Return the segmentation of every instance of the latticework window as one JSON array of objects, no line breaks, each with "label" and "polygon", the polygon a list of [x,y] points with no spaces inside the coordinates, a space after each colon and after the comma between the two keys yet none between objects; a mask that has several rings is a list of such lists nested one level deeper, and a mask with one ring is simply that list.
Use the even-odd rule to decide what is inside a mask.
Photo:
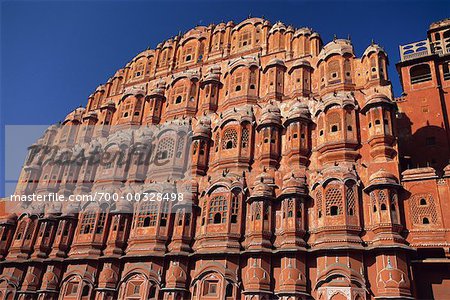
[{"label": "latticework window", "polygon": [[330,114],[327,116],[328,125],[329,129],[330,132],[334,132],[339,131],[341,126],[340,115],[336,112],[332,113],[328,113]]},{"label": "latticework window", "polygon": [[182,156],[185,140],[185,137],[183,136],[179,136],[178,139],[177,148],[176,157],[179,158]]},{"label": "latticework window", "polygon": [[202,204],[202,208],[201,215],[202,217],[201,222],[202,222],[201,224],[202,226],[205,225],[205,222],[207,210],[207,203],[206,199],[205,199]]},{"label": "latticework window", "polygon": [[220,138],[219,132],[216,133],[214,144],[215,142],[215,152],[218,152],[219,148]]},{"label": "latticework window", "polygon": [[254,219],[256,220],[260,220],[261,218],[261,203],[259,202],[254,202],[252,205],[252,214]]},{"label": "latticework window", "polygon": [[81,234],[88,234],[92,233],[94,228],[96,216],[96,213],[94,212],[87,212],[83,214],[83,215],[79,232]]},{"label": "latticework window", "polygon": [[325,198],[326,204],[326,215],[338,215],[342,214],[343,209],[342,208],[342,193],[340,188],[336,187],[331,187],[333,188],[329,188],[326,192]]},{"label": "latticework window", "polygon": [[158,203],[157,203],[153,201],[147,201],[143,202],[139,210],[137,220],[137,227],[149,227],[154,226],[156,225],[158,209]]},{"label": "latticework window", "polygon": [[187,90],[187,86],[183,84],[182,84],[179,86],[174,88],[173,97],[172,103],[177,104],[181,103],[182,102],[186,96]]},{"label": "latticework window", "polygon": [[331,61],[328,65],[328,80],[331,81],[338,81],[340,77],[340,66],[339,61]]},{"label": "latticework window", "polygon": [[239,42],[238,46],[239,48],[244,47],[250,45],[251,41],[250,42],[251,37],[251,33],[248,31],[244,31],[239,34]]},{"label": "latticework window", "polygon": [[434,197],[430,194],[426,195],[415,195],[412,199],[410,207],[412,218],[414,224],[435,224],[440,223],[435,204]]},{"label": "latticework window", "polygon": [[232,128],[228,128],[230,129],[226,129],[223,135],[222,144],[222,149],[229,149],[236,148],[237,146],[238,135],[236,130]]},{"label": "latticework window", "polygon": [[242,148],[247,148],[249,144],[249,130],[246,128],[245,127],[242,131],[242,141],[241,139]]},{"label": "latticework window", "polygon": [[198,148],[199,144],[198,146],[198,141],[194,141],[193,146],[193,154],[194,156],[197,152]]},{"label": "latticework window", "polygon": [[103,233],[104,228],[106,220],[107,214],[103,212],[99,214],[99,218],[97,224],[96,233],[99,234]]},{"label": "latticework window", "polygon": [[289,199],[288,201],[287,214],[288,218],[290,218],[294,216],[294,199]]},{"label": "latticework window", "polygon": [[351,81],[351,71],[352,73],[351,66],[351,61],[349,59],[345,59],[344,64],[344,73],[346,81],[349,82]]},{"label": "latticework window", "polygon": [[376,212],[377,210],[377,205],[376,201],[375,192],[372,191],[370,194],[371,205],[372,207],[372,212]]},{"label": "latticework window", "polygon": [[390,194],[391,206],[391,214],[393,222],[396,223],[398,222],[397,212],[397,205],[398,199],[397,194],[396,192],[391,190]]},{"label": "latticework window", "polygon": [[243,78],[244,77],[242,71],[236,71],[232,76],[232,92],[238,92],[242,90]]},{"label": "latticework window", "polygon": [[169,159],[173,157],[174,153],[174,145],[175,143],[173,138],[169,137],[164,137],[166,138],[161,139],[158,145],[157,152],[158,158],[161,159]]},{"label": "latticework window", "polygon": [[322,193],[319,189],[316,194],[316,200],[317,210],[317,214],[318,218],[321,218],[322,216]]},{"label": "latticework window", "polygon": [[381,210],[386,210],[388,203],[388,201],[387,196],[383,190],[380,190],[378,193],[378,197],[379,203]]},{"label": "latticework window", "polygon": [[193,48],[192,46],[188,46],[184,51],[183,55],[184,59],[183,60],[187,62],[188,61],[194,60],[193,59],[193,52],[194,54]]},{"label": "latticework window", "polygon": [[184,209],[177,209],[175,221],[175,225],[177,226],[181,226],[183,222],[183,219]]},{"label": "latticework window", "polygon": [[209,208],[208,223],[225,223],[227,218],[227,210],[228,212],[227,202],[224,196],[217,196],[213,198],[212,197]]},{"label": "latticework window", "polygon": [[233,195],[231,201],[231,213],[232,223],[235,223],[237,220],[237,216],[239,212],[239,206],[238,199],[237,197]]},{"label": "latticework window", "polygon": [[350,215],[354,215],[355,211],[355,201],[356,203],[355,186],[353,185],[349,185],[351,186],[347,186],[346,193],[346,204],[347,214]]},{"label": "latticework window", "polygon": [[163,200],[160,204],[161,209],[160,212],[161,216],[160,225],[162,226],[166,226],[167,222],[167,220],[169,212],[169,203],[167,200]]},{"label": "latticework window", "polygon": [[270,203],[269,201],[265,201],[264,204],[264,213],[263,218],[264,220],[268,220],[269,219],[270,209]]}]

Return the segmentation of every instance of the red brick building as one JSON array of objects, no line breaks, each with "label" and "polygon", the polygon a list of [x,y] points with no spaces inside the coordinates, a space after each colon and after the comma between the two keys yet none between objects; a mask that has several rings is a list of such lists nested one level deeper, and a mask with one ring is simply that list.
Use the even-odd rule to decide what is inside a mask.
[{"label": "red brick building", "polygon": [[[447,166],[449,133],[446,106],[448,98],[449,20],[430,26],[428,40],[411,48],[402,45],[402,60],[398,65],[406,96],[395,101],[387,72],[388,56],[380,46],[372,44],[357,58],[350,40],[335,38],[324,45],[318,33],[306,28],[295,29],[280,22],[272,25],[265,19],[251,18],[236,25],[232,22],[194,28],[136,56],[90,96],[86,108],[78,108],[66,117],[61,130],[49,129],[39,143],[89,148],[108,133],[109,127],[157,124],[189,119],[192,124],[193,136],[189,151],[192,156],[192,210],[176,205],[167,214],[161,204],[150,208],[135,203],[134,214],[122,214],[113,206],[101,212],[94,204],[81,207],[81,213],[73,214],[64,209],[5,214],[0,223],[0,299],[335,299],[450,299],[450,204],[449,200],[450,170]],[[89,193],[101,187],[106,174],[113,174],[111,192],[125,193],[133,183],[152,178],[154,170],[117,168],[113,165],[90,169],[86,166],[70,169],[36,166],[32,162],[24,166],[16,193]],[[166,138],[162,143],[164,160],[176,160],[178,151],[188,144]],[[86,190],[77,190],[75,181],[89,181]],[[83,125],[93,125],[95,130],[85,130]]]}]

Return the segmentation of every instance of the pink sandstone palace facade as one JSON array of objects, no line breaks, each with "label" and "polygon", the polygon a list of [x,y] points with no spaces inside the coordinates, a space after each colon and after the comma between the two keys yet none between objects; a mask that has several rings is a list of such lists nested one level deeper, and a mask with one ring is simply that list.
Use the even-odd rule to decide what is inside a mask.
[{"label": "pink sandstone palace facade", "polygon": [[[57,142],[69,148],[92,143],[110,127],[158,124],[183,120],[192,123],[192,142],[190,146],[192,207],[174,206],[166,213],[158,203],[150,209],[135,203],[134,213],[122,213],[112,206],[101,212],[93,205],[82,207],[79,213],[46,209],[40,213],[4,214],[0,221],[0,299],[211,299],[317,299],[330,300],[399,299],[450,299],[450,169],[448,165],[450,133],[447,108],[450,98],[450,20],[431,24],[426,41],[401,46],[401,61],[397,65],[405,93],[395,100],[387,73],[388,57],[381,47],[373,43],[357,58],[350,40],[335,38],[324,45],[318,33],[306,28],[299,29],[258,18],[249,18],[238,24],[232,22],[196,27],[137,55],[89,97],[86,108],[77,108],[66,117],[59,131],[49,128],[39,143]],[[114,192],[123,193],[134,182],[145,181],[152,171],[144,168],[129,169],[100,166],[93,170],[83,166],[69,170],[59,167],[36,166],[31,163],[24,166],[17,189],[22,194],[56,192],[63,194],[94,191],[101,185],[104,174],[112,174]],[[179,140],[165,140],[164,160],[175,160],[181,144]],[[77,180],[90,182],[85,191],[76,191],[71,183]],[[93,125],[94,130],[80,130],[84,125]],[[130,140],[122,136],[118,143],[126,144]]]}]

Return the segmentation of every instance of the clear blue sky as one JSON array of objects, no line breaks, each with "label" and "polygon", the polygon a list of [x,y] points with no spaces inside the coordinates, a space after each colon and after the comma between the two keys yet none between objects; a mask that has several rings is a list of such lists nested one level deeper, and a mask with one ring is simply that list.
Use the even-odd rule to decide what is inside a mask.
[{"label": "clear blue sky", "polygon": [[153,48],[161,41],[200,24],[204,25],[230,20],[239,22],[249,16],[263,16],[273,23],[280,20],[295,27],[308,26],[319,32],[325,44],[332,40],[334,33],[339,37],[351,36],[357,56],[361,55],[372,39],[381,44],[388,53],[390,61],[389,73],[396,96],[402,92],[394,64],[399,60],[398,45],[425,39],[428,26],[432,22],[450,16],[450,2],[428,1],[415,2],[407,1],[255,1],[236,2],[224,1],[187,1],[35,1],[2,1],[1,6],[1,93],[0,120],[2,125],[7,124],[50,124],[61,120],[70,111],[80,105],[86,105],[88,96],[100,84],[105,82],[117,69],[122,67],[138,53],[149,46]]}]

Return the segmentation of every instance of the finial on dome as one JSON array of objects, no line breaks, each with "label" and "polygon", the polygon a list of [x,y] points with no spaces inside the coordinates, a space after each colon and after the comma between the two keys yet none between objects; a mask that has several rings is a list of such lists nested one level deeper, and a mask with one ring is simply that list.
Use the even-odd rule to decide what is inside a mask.
[{"label": "finial on dome", "polygon": [[375,43],[373,37],[371,40],[371,45],[373,46]]},{"label": "finial on dome", "polygon": [[333,41],[335,42],[337,39],[337,35],[335,34],[334,33]]}]

